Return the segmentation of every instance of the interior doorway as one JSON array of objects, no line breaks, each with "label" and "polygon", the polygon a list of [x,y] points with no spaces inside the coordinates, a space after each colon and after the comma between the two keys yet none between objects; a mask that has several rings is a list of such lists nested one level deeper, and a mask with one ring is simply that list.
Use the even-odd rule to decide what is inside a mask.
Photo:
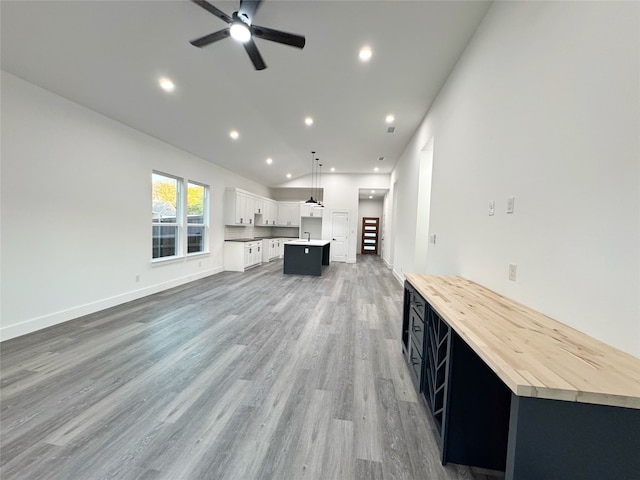
[{"label": "interior doorway", "polygon": [[331,226],[332,236],[332,240],[330,250],[331,261],[342,262],[347,262],[347,250],[349,226],[349,211],[334,211],[332,214],[332,222]]},{"label": "interior doorway", "polygon": [[380,217],[362,217],[362,224],[361,247],[361,254],[371,254],[378,255],[379,247],[379,241]]}]

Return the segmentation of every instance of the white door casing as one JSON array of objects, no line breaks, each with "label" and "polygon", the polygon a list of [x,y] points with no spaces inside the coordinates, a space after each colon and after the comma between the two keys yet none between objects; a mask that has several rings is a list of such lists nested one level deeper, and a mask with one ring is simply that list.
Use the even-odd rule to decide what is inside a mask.
[{"label": "white door casing", "polygon": [[349,211],[334,211],[332,214],[332,240],[330,249],[331,253],[331,261],[342,262],[346,262],[347,260],[348,239],[349,227]]}]

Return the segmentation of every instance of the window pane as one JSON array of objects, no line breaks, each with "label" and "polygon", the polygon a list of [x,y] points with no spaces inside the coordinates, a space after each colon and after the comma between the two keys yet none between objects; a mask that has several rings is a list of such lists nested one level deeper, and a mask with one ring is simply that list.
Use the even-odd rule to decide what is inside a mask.
[{"label": "window pane", "polygon": [[156,173],[152,173],[152,223],[176,223],[178,190],[178,182],[176,178],[169,177]]},{"label": "window pane", "polygon": [[158,258],[176,255],[178,227],[176,226],[166,226],[154,225],[152,228],[152,237],[153,243],[152,258]]},{"label": "window pane", "polygon": [[188,223],[204,224],[205,186],[196,184],[189,182],[188,184],[187,199],[187,213]]},{"label": "window pane", "polygon": [[188,226],[187,251],[187,253],[204,252],[204,242],[205,226]]}]

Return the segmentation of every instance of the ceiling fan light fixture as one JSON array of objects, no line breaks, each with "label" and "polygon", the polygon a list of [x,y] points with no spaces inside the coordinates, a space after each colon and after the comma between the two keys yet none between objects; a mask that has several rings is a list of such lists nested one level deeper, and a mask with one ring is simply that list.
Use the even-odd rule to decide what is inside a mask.
[{"label": "ceiling fan light fixture", "polygon": [[245,43],[251,39],[251,33],[248,26],[244,22],[237,20],[231,24],[230,29],[230,33],[231,37],[240,42]]}]

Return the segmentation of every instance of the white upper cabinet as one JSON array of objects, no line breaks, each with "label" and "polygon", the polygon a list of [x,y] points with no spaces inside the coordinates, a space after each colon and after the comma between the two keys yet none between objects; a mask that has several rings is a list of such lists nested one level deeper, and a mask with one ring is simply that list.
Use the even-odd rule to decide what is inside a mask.
[{"label": "white upper cabinet", "polygon": [[277,225],[281,226],[294,227],[298,227],[300,224],[300,203],[296,202],[278,202],[278,212]]},{"label": "white upper cabinet", "polygon": [[265,205],[264,207],[265,202],[262,198],[256,197],[254,198],[253,207],[253,211],[255,215],[264,215],[265,211]]},{"label": "white upper cabinet", "polygon": [[277,209],[276,202],[269,200],[265,199],[263,202],[263,212],[261,216],[261,221],[258,223],[256,220],[256,225],[272,226],[276,225],[277,215]]},{"label": "white upper cabinet", "polygon": [[[225,190],[223,202],[224,217],[225,225],[235,225],[278,226],[299,227],[301,212],[300,202],[279,202],[241,190],[229,187]],[[316,216],[321,215],[321,209],[314,209],[313,214],[308,216]]]},{"label": "white upper cabinet", "polygon": [[226,188],[224,195],[223,204],[225,224],[228,225],[253,225],[254,221],[254,215],[253,211],[255,207],[255,197],[251,196],[247,193],[231,188]]},{"label": "white upper cabinet", "polygon": [[322,217],[323,208],[317,208],[310,204],[304,203],[300,205],[300,217]]}]

